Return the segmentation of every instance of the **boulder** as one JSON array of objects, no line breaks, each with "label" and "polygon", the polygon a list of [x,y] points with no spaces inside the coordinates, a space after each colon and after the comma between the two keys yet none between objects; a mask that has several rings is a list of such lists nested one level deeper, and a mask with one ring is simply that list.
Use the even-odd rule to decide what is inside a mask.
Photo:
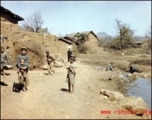
[{"label": "boulder", "polygon": [[47,66],[49,65],[43,65],[42,68],[43,70],[47,70]]},{"label": "boulder", "polygon": [[120,73],[114,73],[110,76],[109,80],[125,80],[124,76]]},{"label": "boulder", "polygon": [[148,110],[147,106],[143,99],[141,97],[137,97],[137,98],[133,96],[129,97],[126,97],[120,101],[120,105],[121,105],[123,109],[129,110],[136,111],[136,115],[142,115],[143,113],[143,111]]},{"label": "boulder", "polygon": [[129,73],[125,76],[130,77],[134,76],[130,73]]},{"label": "boulder", "polygon": [[100,92],[100,94],[104,94],[103,95],[108,97],[111,101],[116,101],[114,100],[118,101],[122,99],[124,99],[125,96],[122,94],[118,92],[108,90],[104,89],[101,89]]},{"label": "boulder", "polygon": [[100,70],[104,68],[100,66],[96,66],[98,67],[95,67],[95,69],[99,69]]},{"label": "boulder", "polygon": [[139,73],[135,72],[131,75],[134,75],[132,76],[137,78],[140,77],[144,78],[148,78],[150,76],[148,74],[143,72],[144,73]]},{"label": "boulder", "polygon": [[55,65],[53,66],[58,67],[62,67],[62,62],[55,61]]},{"label": "boulder", "polygon": [[126,54],[122,53],[120,54],[123,56]]}]

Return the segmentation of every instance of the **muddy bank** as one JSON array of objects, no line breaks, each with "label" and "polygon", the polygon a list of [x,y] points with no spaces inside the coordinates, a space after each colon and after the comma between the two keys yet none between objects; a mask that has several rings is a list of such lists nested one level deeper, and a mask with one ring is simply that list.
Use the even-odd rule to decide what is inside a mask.
[{"label": "muddy bank", "polygon": [[143,65],[147,66],[151,66],[151,59],[146,59],[148,60],[141,60],[129,61],[132,62],[134,64]]}]

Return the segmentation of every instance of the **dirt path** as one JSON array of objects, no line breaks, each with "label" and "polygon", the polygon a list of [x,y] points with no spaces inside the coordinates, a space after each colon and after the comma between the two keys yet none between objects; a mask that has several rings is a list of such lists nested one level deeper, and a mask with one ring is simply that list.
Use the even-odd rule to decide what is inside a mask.
[{"label": "dirt path", "polygon": [[45,75],[46,71],[29,71],[30,84],[27,92],[17,93],[12,93],[12,87],[13,81],[17,81],[17,75],[16,71],[10,70],[11,75],[6,77],[6,82],[10,85],[7,87],[1,86],[1,119],[20,119],[22,118],[27,119],[31,118],[40,119],[63,118],[61,119],[72,118],[77,118],[82,119],[86,118],[91,119],[100,119],[113,118],[118,119],[127,118],[125,119],[132,118],[139,118],[134,115],[114,114],[106,115],[100,113],[101,110],[109,110],[113,111],[119,109],[119,107],[116,103],[112,103],[105,100],[103,96],[99,94],[99,89],[108,87],[106,83],[98,80],[100,76],[104,74],[101,70],[97,70],[93,69],[93,67],[79,63],[78,65],[76,78],[75,85],[75,93],[73,94],[66,92],[67,87],[67,83],[65,83],[66,73],[67,72],[65,68],[55,68],[56,73],[53,75]]}]

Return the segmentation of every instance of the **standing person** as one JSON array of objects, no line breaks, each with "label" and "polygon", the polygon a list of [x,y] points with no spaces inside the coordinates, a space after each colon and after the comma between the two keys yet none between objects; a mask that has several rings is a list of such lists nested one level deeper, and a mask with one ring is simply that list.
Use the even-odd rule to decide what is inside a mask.
[{"label": "standing person", "polygon": [[67,53],[68,57],[68,61],[69,63],[70,56],[71,58],[72,52],[70,48],[69,49]]},{"label": "standing person", "polygon": [[130,72],[131,73],[137,72],[140,73],[144,71],[140,71],[135,65],[134,67],[132,63],[129,64]]},{"label": "standing person", "polygon": [[54,68],[55,60],[50,54],[48,50],[46,51],[46,55],[48,66],[48,71],[50,75],[52,75],[51,71],[52,72],[56,73],[55,72]]},{"label": "standing person", "polygon": [[7,55],[5,51],[4,53],[4,47],[1,47],[1,74],[5,75],[4,72],[4,65],[7,60],[7,64],[9,64],[8,56]]},{"label": "standing person", "polygon": [[76,64],[74,63],[74,59],[72,56],[69,60],[69,63],[67,67],[66,68],[68,71],[67,77],[68,79],[68,84],[69,92],[71,92],[71,85],[72,87],[72,93],[74,93],[74,87],[75,77],[76,71],[75,73]]},{"label": "standing person", "polygon": [[[18,75],[19,79],[18,77],[20,83],[23,83],[25,86],[26,91],[27,89],[28,84],[29,86],[28,72],[30,60],[28,56],[27,55],[27,48],[26,47],[22,47],[21,50],[21,54],[18,56],[17,61],[17,65],[19,72],[18,70]],[[24,74],[24,79],[23,82],[20,78],[22,77],[22,73],[20,71],[21,69],[25,71]],[[22,62],[24,59],[24,67],[21,63],[21,60]]]},{"label": "standing person", "polygon": [[[26,79],[26,67],[27,67],[24,61],[24,59],[21,59],[20,62],[19,75],[19,81],[22,83],[24,83],[24,79]],[[26,86],[24,86],[23,90],[27,89],[26,88]]]}]

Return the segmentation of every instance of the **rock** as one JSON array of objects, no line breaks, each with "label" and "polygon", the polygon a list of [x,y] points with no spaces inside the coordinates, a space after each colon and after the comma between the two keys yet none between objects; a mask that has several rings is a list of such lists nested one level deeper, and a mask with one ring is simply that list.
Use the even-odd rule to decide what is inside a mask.
[{"label": "rock", "polygon": [[103,97],[106,99],[108,99],[108,97],[106,96]]},{"label": "rock", "polygon": [[109,79],[110,80],[125,80],[124,76],[120,73],[115,73],[111,75]]},{"label": "rock", "polygon": [[144,78],[148,78],[148,75],[147,74],[143,74],[142,77]]},{"label": "rock", "polygon": [[120,54],[123,56],[126,54],[122,53]]},{"label": "rock", "polygon": [[55,61],[55,65],[53,66],[58,67],[62,67],[62,62]]},{"label": "rock", "polygon": [[123,96],[121,93],[113,91],[105,90],[107,89],[101,89],[100,92],[100,94],[102,94],[106,96],[112,101],[116,100],[120,100],[124,98],[124,94]]},{"label": "rock", "polygon": [[134,72],[133,75],[133,77],[140,78],[138,77],[148,78],[149,77],[148,74],[143,72],[144,73],[138,73]]},{"label": "rock", "polygon": [[125,79],[123,75],[121,74],[120,73],[118,77],[120,78],[118,79],[124,80]]},{"label": "rock", "polygon": [[42,66],[43,71],[44,70],[47,70],[47,66],[49,65],[46,65]]},{"label": "rock", "polygon": [[99,69],[99,70],[104,68],[100,66],[96,66],[98,67],[95,67],[95,69]]},{"label": "rock", "polygon": [[133,96],[129,97],[127,97],[123,99],[120,101],[120,106],[121,104],[122,108],[129,110],[137,111],[136,114],[137,115],[143,114],[144,109],[145,110],[148,110],[147,106],[143,99],[141,97],[137,97],[137,98]]},{"label": "rock", "polygon": [[129,73],[125,76],[130,77],[134,76],[130,73]]}]

